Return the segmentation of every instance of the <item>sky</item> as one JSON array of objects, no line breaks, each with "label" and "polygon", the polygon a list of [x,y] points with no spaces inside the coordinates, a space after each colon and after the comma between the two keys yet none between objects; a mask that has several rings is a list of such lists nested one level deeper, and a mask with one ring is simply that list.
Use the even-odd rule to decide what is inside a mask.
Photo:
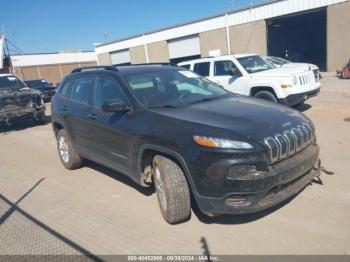
[{"label": "sky", "polygon": [[[79,49],[84,51],[93,50],[93,43],[104,43],[165,27],[170,26],[227,11],[229,9],[238,8],[251,5],[251,0],[127,0],[0,0],[0,24],[4,29],[7,39],[18,47],[19,51],[10,46],[12,51],[27,53],[58,52],[63,49]],[[267,0],[253,0],[253,4],[266,1]]]}]

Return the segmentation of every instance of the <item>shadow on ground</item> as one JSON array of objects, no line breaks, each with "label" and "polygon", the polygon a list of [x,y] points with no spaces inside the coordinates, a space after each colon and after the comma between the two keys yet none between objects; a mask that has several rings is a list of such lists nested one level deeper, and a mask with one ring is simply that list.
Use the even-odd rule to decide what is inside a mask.
[{"label": "shadow on ground", "polygon": [[304,112],[312,108],[312,106],[308,104],[302,103],[304,104],[299,105],[294,107],[295,109],[301,112]]},{"label": "shadow on ground", "polygon": [[[5,254],[37,254],[47,254],[47,260],[41,260],[43,261],[52,260],[58,254],[62,255],[71,254],[83,256],[86,258],[84,259],[78,259],[82,261],[103,261],[101,258],[93,254],[88,250],[78,244],[67,237],[61,234],[29,213],[22,209],[19,205],[23,199],[24,199],[34,191],[46,178],[42,178],[33,186],[19,198],[16,202],[12,202],[0,193],[0,220],[0,242],[5,245],[0,245],[0,253]],[[13,257],[9,256],[9,260],[13,260]],[[33,256],[33,261],[36,260]]]},{"label": "shadow on ground", "polygon": [[119,182],[123,183],[128,186],[133,188],[146,196],[148,196],[152,195],[155,191],[153,186],[149,187],[143,187],[138,184],[135,182],[130,178],[129,177],[118,172],[98,164],[91,161],[86,160],[85,165],[85,166],[110,177],[118,181]]},{"label": "shadow on ground", "polygon": [[[38,125],[32,120],[34,119],[27,118],[29,119],[15,120],[14,120],[11,126],[7,126],[6,124],[2,123],[0,123],[0,134],[5,135],[11,132],[15,131],[19,131],[24,130],[28,128],[31,128]],[[51,123],[51,118],[50,116],[46,116],[46,123],[43,125],[47,125]]]}]

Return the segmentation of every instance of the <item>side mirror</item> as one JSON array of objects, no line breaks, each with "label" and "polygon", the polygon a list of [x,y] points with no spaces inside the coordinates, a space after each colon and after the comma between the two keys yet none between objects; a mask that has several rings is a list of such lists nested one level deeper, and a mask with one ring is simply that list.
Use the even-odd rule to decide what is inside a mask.
[{"label": "side mirror", "polygon": [[229,74],[231,75],[229,76],[236,77],[241,77],[242,75],[240,71],[236,70],[230,70]]},{"label": "side mirror", "polygon": [[121,100],[112,100],[114,101],[109,101],[103,104],[102,106],[102,110],[105,112],[127,112],[131,110],[129,106],[124,102]]}]

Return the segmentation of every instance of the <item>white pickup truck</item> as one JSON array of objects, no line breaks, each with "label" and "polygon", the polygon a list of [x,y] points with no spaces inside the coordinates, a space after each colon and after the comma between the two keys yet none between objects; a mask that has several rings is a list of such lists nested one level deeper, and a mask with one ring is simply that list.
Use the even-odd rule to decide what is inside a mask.
[{"label": "white pickup truck", "polygon": [[274,102],[278,102],[289,106],[293,106],[301,104],[311,97],[315,96],[319,93],[321,84],[320,83],[319,73],[307,67],[277,67],[267,61],[259,55],[255,54],[246,54],[242,55],[233,55],[205,58],[180,63],[177,65],[191,70],[222,86],[229,91],[240,94],[268,100]]}]

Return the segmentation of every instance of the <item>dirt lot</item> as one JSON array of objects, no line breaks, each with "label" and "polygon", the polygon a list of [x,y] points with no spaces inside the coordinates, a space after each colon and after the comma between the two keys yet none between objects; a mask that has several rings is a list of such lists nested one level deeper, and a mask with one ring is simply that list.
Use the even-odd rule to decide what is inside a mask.
[{"label": "dirt lot", "polygon": [[92,163],[77,171],[68,171],[63,168],[57,156],[55,140],[50,125],[41,126],[23,125],[4,130],[3,126],[0,134],[1,162],[0,181],[0,254],[182,254],[204,254],[204,241],[212,254],[350,254],[350,178],[348,165],[350,161],[350,81],[337,79],[327,75],[322,81],[323,85],[322,93],[299,108],[315,122],[324,167],[337,173],[333,176],[322,175],[323,185],[313,184],[293,199],[267,212],[246,216],[226,216],[215,218],[208,218],[195,211],[188,222],[172,226],[163,221],[158,206],[156,196],[151,190],[140,188],[123,176]]}]

